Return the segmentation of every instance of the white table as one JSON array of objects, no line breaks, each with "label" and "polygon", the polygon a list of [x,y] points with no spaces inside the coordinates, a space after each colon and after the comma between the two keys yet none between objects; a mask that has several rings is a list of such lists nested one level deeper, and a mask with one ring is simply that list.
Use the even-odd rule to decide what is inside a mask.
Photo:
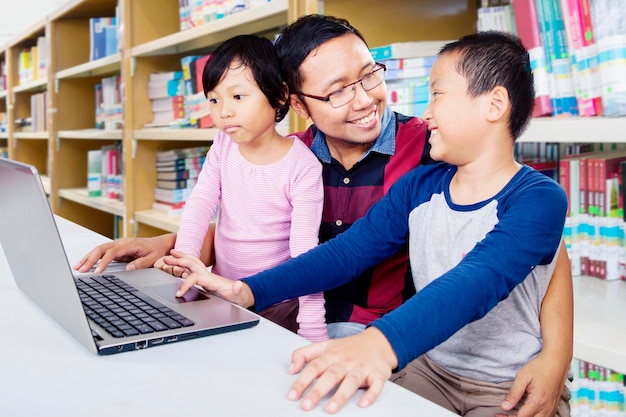
[{"label": "white table", "polygon": [[[89,352],[47,316],[16,287],[2,250],[0,250],[0,396],[0,416],[161,416],[246,417],[256,415],[277,417],[302,415],[313,416],[327,415],[320,406],[310,412],[300,411],[299,403],[286,400],[286,393],[296,377],[287,373],[291,352],[307,342],[303,339],[264,319],[254,328],[131,352],[99,357]],[[357,397],[353,397],[339,414],[343,416],[452,416],[456,415],[392,383],[388,383],[376,404],[364,409],[357,407]],[[95,245],[109,240],[62,218],[56,218],[71,265]],[[37,254],[33,254],[33,261],[37,261]]]}]

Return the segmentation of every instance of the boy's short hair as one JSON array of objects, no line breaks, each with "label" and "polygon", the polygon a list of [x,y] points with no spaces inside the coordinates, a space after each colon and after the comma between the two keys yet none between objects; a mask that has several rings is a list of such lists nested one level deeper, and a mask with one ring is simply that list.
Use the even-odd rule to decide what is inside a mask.
[{"label": "boy's short hair", "polygon": [[245,67],[249,68],[259,88],[267,98],[271,106],[276,109],[276,122],[280,122],[285,116],[289,110],[288,89],[283,81],[275,48],[270,40],[254,35],[240,35],[229,39],[223,43],[213,52],[205,65],[202,76],[203,89],[205,96],[218,85],[233,61],[238,61]]},{"label": "boy's short hair", "polygon": [[275,44],[284,78],[291,92],[300,90],[303,81],[300,72],[300,66],[310,53],[324,43],[335,38],[349,34],[354,34],[363,41],[367,47],[367,43],[361,33],[345,19],[327,15],[311,14],[301,17],[286,27],[278,37]]},{"label": "boy's short hair", "polygon": [[454,53],[458,55],[456,69],[468,82],[468,95],[475,97],[488,92],[497,86],[505,87],[509,95],[511,106],[508,127],[513,138],[517,139],[523,132],[527,126],[531,116],[535,98],[534,81],[528,52],[521,42],[519,38],[511,34],[497,31],[485,31],[466,36],[446,45],[440,50],[439,55]]}]

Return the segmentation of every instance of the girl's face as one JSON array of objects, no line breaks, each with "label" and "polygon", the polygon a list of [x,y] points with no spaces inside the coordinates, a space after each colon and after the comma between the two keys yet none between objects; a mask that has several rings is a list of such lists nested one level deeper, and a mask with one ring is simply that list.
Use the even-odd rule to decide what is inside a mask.
[{"label": "girl's face", "polygon": [[276,110],[270,104],[267,98],[259,88],[249,68],[242,65],[237,61],[233,61],[221,80],[213,90],[208,92],[207,96],[212,118],[217,128],[223,131],[235,142],[239,144],[248,144],[275,131],[275,122]]}]

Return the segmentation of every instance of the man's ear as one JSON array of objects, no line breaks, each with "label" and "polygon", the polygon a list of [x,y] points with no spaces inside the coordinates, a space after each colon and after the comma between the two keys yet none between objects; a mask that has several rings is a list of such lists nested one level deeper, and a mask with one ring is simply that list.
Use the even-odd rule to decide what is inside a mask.
[{"label": "man's ear", "polygon": [[489,103],[487,115],[488,120],[493,121],[501,118],[505,116],[510,109],[510,98],[506,89],[502,86],[497,86],[493,88],[489,94]]},{"label": "man's ear", "polygon": [[289,98],[291,107],[296,113],[299,117],[305,120],[309,119],[309,113],[307,107],[297,94],[290,94]]}]

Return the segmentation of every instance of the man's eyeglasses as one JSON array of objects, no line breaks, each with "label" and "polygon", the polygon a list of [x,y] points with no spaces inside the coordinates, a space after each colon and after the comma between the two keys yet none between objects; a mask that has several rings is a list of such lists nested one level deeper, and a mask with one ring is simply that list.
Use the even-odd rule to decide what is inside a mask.
[{"label": "man's eyeglasses", "polygon": [[365,91],[369,91],[380,85],[384,79],[384,73],[386,70],[386,65],[379,63],[375,63],[376,66],[374,70],[362,76],[361,78],[354,82],[346,85],[335,91],[325,96],[319,96],[297,92],[295,93],[303,96],[331,103],[330,104],[334,109],[345,105],[352,101],[356,94],[356,85],[360,83]]}]

